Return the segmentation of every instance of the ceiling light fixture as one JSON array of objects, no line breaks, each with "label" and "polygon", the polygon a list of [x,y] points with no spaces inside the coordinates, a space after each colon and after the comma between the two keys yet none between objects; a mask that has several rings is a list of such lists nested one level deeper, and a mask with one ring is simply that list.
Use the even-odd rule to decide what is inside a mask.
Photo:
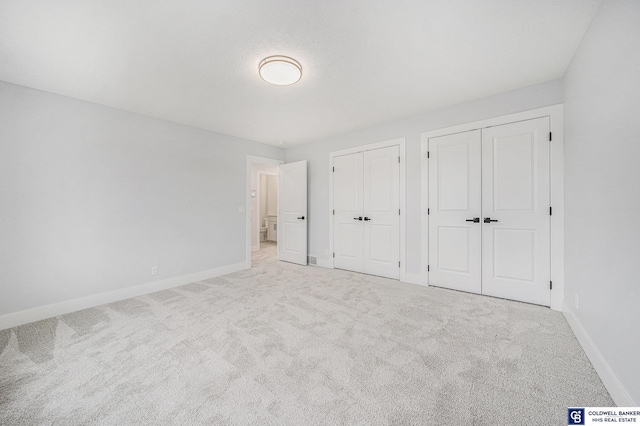
[{"label": "ceiling light fixture", "polygon": [[302,75],[302,68],[300,64],[293,59],[285,56],[271,56],[262,60],[259,65],[259,73],[262,79],[274,85],[289,85],[298,82]]}]

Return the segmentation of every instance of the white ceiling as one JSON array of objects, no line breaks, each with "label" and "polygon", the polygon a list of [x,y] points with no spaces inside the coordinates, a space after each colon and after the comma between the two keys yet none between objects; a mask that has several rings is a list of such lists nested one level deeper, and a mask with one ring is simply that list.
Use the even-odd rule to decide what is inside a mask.
[{"label": "white ceiling", "polygon": [[[563,76],[601,0],[182,0],[0,0],[0,80],[11,82],[159,118],[271,144],[284,139],[289,146],[323,138]],[[303,77],[296,85],[281,87],[267,84],[258,77],[257,66],[264,57],[277,54],[291,56],[303,65]]]}]

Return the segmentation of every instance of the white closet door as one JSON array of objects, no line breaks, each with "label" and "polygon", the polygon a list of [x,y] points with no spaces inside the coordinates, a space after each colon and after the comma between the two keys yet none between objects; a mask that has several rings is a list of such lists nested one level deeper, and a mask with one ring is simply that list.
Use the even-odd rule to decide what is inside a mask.
[{"label": "white closet door", "polygon": [[278,224],[278,259],[303,265],[307,265],[307,161],[296,162],[280,165],[278,169]]},{"label": "white closet door", "polygon": [[484,129],[482,135],[482,173],[483,189],[482,210],[483,226],[482,243],[482,294],[550,306],[550,222],[549,211],[550,202],[549,183],[549,118],[542,118]]},{"label": "white closet door", "polygon": [[333,200],[335,213],[333,217],[334,225],[334,267],[363,273],[363,152],[351,154],[335,157],[333,163]]},{"label": "white closet door", "polygon": [[399,146],[393,146],[386,148],[378,149],[364,152],[363,165],[364,165],[363,194],[364,209],[363,232],[364,236],[363,259],[363,269],[365,273],[391,278],[399,279],[400,270],[399,257]]},{"label": "white closet door", "polygon": [[459,290],[475,293],[481,292],[481,146],[481,130],[466,132],[429,139],[429,266],[429,284]]}]

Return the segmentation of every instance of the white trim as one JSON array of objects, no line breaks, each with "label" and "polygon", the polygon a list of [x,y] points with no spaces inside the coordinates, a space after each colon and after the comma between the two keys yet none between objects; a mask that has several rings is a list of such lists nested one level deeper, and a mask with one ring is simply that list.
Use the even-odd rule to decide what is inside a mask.
[{"label": "white trim", "polygon": [[251,237],[252,233],[251,220],[251,167],[252,163],[273,165],[278,166],[284,163],[284,161],[275,159],[251,155],[247,155],[246,162],[246,184],[245,195],[246,193],[245,202],[245,243],[246,251],[245,260],[247,269],[251,269],[252,246]]},{"label": "white trim", "polygon": [[429,184],[428,180],[429,176],[428,161],[427,157],[428,149],[428,138],[425,139],[425,133],[421,133],[421,208],[420,212],[421,216],[421,225],[420,258],[419,271],[424,277],[423,282],[429,285],[429,274],[427,268],[429,256],[428,231],[428,216],[427,214],[429,206],[428,201],[429,200],[428,193]]},{"label": "white trim", "polygon": [[0,316],[0,330],[6,329],[49,318],[122,300],[140,296],[224,275],[247,269],[245,262],[234,264],[190,274],[147,283],[112,291],[97,294],[48,305]]},{"label": "white trim", "polygon": [[[405,143],[405,137],[395,139],[373,143],[345,149],[336,151],[330,152],[330,157],[333,161],[333,157],[346,155],[360,152],[367,151],[384,148],[397,145],[401,145],[401,150],[402,152],[402,147]],[[333,163],[331,160],[331,167]]]},{"label": "white trim", "polygon": [[565,213],[564,204],[564,147],[563,106],[559,105],[549,114],[550,122],[550,130],[553,135],[550,148],[550,202],[553,210],[550,225],[551,238],[550,243],[551,279],[553,283],[553,289],[551,293],[551,309],[558,311],[563,310],[565,273],[564,268],[564,217]]},{"label": "white trim", "polygon": [[551,309],[562,312],[564,293],[564,171],[563,104],[551,106],[483,120],[451,127],[429,131],[421,133],[422,183],[422,189],[421,252],[421,273],[428,275],[426,269],[428,254],[428,218],[427,214],[428,204],[428,165],[427,156],[429,139],[436,137],[522,121],[543,117],[550,117],[550,130],[553,136],[550,154],[550,168],[551,204],[553,211],[551,218],[551,279],[553,283],[550,305]]},{"label": "white trim", "polygon": [[563,303],[564,308],[563,313],[573,332],[608,392],[618,407],[637,407],[640,401],[634,401],[615,375],[598,349],[584,329],[574,314],[567,305]]},{"label": "white trim", "polygon": [[404,281],[407,274],[406,247],[406,217],[407,213],[406,198],[406,170],[405,137],[360,146],[332,152],[329,155],[329,169],[330,173],[329,188],[330,203],[329,208],[329,219],[330,231],[329,250],[330,256],[329,260],[330,268],[334,269],[333,254],[334,250],[333,243],[333,175],[332,171],[334,158],[338,156],[351,154],[359,152],[395,146],[399,146],[400,164],[400,209],[401,209],[399,229],[400,237],[400,251],[399,255],[401,264],[400,271],[400,281]]},{"label": "white trim", "polygon": [[[562,118],[563,103],[551,106],[545,107],[492,118],[464,124],[428,131],[421,133],[423,143],[424,141],[424,135],[428,135],[427,139],[442,136],[474,130],[480,130],[484,128],[516,122],[529,120],[544,117],[554,117],[560,119]],[[552,125],[558,125],[557,122]],[[554,135],[554,142],[556,141]]]}]

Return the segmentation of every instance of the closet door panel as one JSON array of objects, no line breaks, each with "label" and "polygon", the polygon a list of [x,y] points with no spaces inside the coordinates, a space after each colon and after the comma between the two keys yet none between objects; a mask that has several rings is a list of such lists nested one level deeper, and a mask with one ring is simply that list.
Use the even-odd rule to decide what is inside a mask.
[{"label": "closet door panel", "polygon": [[479,219],[481,214],[481,132],[477,130],[429,139],[430,162],[429,168],[429,284],[474,293],[481,293],[481,224]]},{"label": "closet door panel", "polygon": [[363,272],[363,153],[358,153],[335,157],[333,164],[333,196],[335,213],[333,217],[334,223],[334,267],[359,272]]},{"label": "closet door panel", "polygon": [[363,200],[364,204],[363,243],[363,271],[366,273],[390,278],[399,279],[400,268],[399,261],[399,146],[364,151]]},{"label": "closet door panel", "polygon": [[549,306],[550,302],[550,226],[549,207],[550,203],[549,176],[549,119],[546,117],[484,129],[482,146],[483,194],[483,236],[482,293],[489,295]]}]

